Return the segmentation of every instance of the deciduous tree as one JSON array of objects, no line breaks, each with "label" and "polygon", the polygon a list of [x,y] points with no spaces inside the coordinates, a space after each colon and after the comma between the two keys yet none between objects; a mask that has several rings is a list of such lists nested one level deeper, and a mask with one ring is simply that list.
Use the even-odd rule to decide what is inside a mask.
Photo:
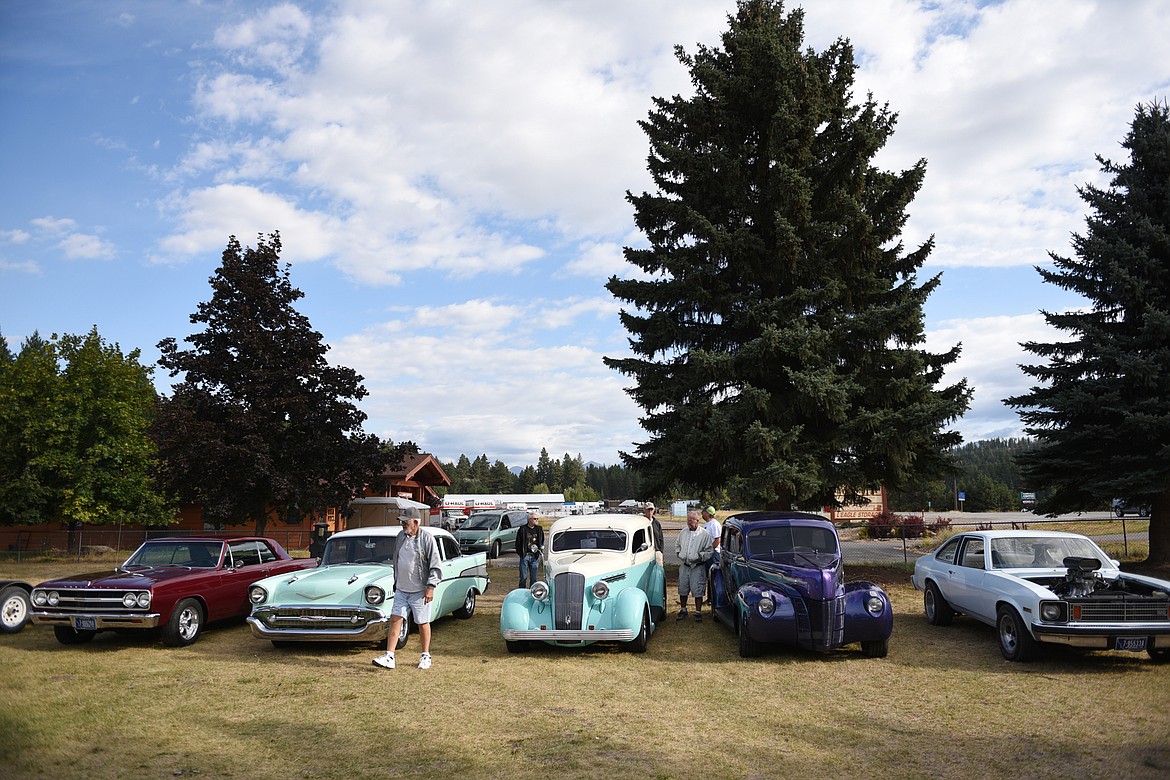
[{"label": "deciduous tree", "polygon": [[124,355],[117,344],[107,344],[94,328],[84,336],[68,334],[45,341],[36,334],[27,339],[16,358],[0,363],[0,521],[7,523],[65,522],[73,533],[80,524],[142,523],[155,525],[173,522],[176,514],[156,483],[157,450],[148,433],[154,417],[157,394],[151,381],[151,370],[140,363],[137,349]]},{"label": "deciduous tree", "polygon": [[897,485],[938,472],[959,435],[943,429],[965,411],[970,395],[965,381],[940,388],[944,369],[958,358],[958,346],[938,355],[924,350],[924,301],[940,282],[939,275],[920,282],[916,274],[932,249],[932,240],[906,253],[900,241],[907,207],[923,182],[925,161],[899,173],[878,169],[870,162],[893,132],[896,116],[869,97],[858,105],[852,99],[855,66],[851,44],[840,39],[822,53],[803,48],[803,14],[772,0],[741,0],[718,49],[700,46],[693,56],[677,48],[678,59],[689,69],[695,93],[690,97],[656,98],[648,119],[640,123],[650,142],[649,169],[657,191],[627,196],[648,246],[626,247],[625,258],[643,274],[609,280],[608,289],[632,308],[621,313],[634,357],[605,359],[607,364],[636,380],[629,393],[643,410],[648,439],[623,459],[639,473],[646,495],[657,495],[676,479],[710,494],[727,488],[771,507],[831,505],[839,488],[848,502],[875,484]]},{"label": "deciduous tree", "polygon": [[1037,510],[1053,513],[1096,508],[1114,497],[1151,505],[1149,563],[1170,564],[1170,110],[1165,103],[1139,106],[1122,146],[1130,154],[1128,162],[1116,163],[1096,157],[1110,183],[1104,189],[1089,183],[1077,190],[1089,209],[1085,234],[1073,236],[1074,258],[1049,253],[1055,268],[1036,267],[1045,282],[1084,296],[1089,306],[1064,312],[1043,312],[1047,323],[1069,335],[1068,341],[1024,343],[1025,349],[1045,362],[1021,366],[1025,373],[1039,382],[1028,393],[1007,399],[1040,445],[1019,459],[1031,484],[1048,492]]},{"label": "deciduous tree", "polygon": [[281,238],[275,233],[258,237],[257,246],[244,249],[233,235],[211,280],[212,295],[189,319],[201,329],[184,339],[189,348],[183,348],[171,337],[160,342],[160,365],[180,380],[160,408],[158,435],[169,485],[187,501],[201,505],[206,520],[219,525],[253,524],[262,533],[271,515],[295,522],[333,506],[344,506],[387,467],[395,468],[378,438],[361,430],[367,416],[355,404],[367,394],[360,376],[350,368],[330,365],[325,358],[329,347],[293,305],[304,295],[290,283],[289,266],[280,264]]}]

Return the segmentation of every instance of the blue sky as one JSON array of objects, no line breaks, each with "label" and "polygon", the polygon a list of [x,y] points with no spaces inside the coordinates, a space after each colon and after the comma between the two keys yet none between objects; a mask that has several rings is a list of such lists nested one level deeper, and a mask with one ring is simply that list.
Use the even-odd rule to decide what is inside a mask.
[{"label": "blue sky", "polygon": [[[649,189],[646,140],[637,126],[655,97],[689,93],[689,77],[672,53],[673,46],[717,45],[735,3],[692,0],[575,3],[504,0],[489,3],[352,1],[283,3],[135,0],[84,3],[7,0],[0,6],[0,330],[13,350],[31,333],[84,333],[91,328],[153,365],[158,340],[185,337],[230,234],[251,245],[257,234],[279,230],[303,312],[331,346],[330,359],[365,376],[367,430],[396,441],[411,439],[443,460],[482,453],[511,465],[535,463],[541,449],[610,464],[644,437],[624,377],[604,369],[600,357],[625,355],[628,345],[605,279],[631,273],[620,248],[639,242],[624,192]],[[806,4],[806,45],[822,50],[839,36],[851,39],[860,65],[855,95],[869,93],[899,114],[898,130],[876,163],[897,170],[927,158],[927,178],[903,236],[908,247],[934,234],[937,246],[922,276],[943,271],[943,284],[927,304],[928,346],[939,351],[961,341],[965,352],[951,375],[968,377],[976,391],[972,408],[957,425],[968,440],[1020,434],[1018,419],[1000,400],[1026,389],[1019,341],[1051,339],[1039,313],[1082,303],[1041,281],[1032,267],[1070,252],[1069,235],[1083,230],[1085,210],[1074,188],[1101,179],[1094,155],[1123,160],[1120,144],[1137,105],[1170,93],[1170,60],[1163,55],[1170,8],[1165,2],[820,0]]]}]

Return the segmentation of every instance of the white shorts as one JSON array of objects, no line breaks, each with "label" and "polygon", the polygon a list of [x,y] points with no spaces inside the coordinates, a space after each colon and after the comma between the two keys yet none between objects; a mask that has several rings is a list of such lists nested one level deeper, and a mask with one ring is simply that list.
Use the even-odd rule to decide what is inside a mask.
[{"label": "white shorts", "polygon": [[416,625],[429,623],[431,619],[431,604],[424,601],[426,591],[409,593],[396,589],[390,614],[405,618],[410,612]]}]

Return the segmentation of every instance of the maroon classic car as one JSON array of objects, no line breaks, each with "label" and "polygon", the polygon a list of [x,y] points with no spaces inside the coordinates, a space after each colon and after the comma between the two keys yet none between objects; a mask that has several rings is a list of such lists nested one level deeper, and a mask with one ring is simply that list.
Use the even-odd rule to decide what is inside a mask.
[{"label": "maroon classic car", "polygon": [[161,628],[164,642],[172,646],[186,646],[196,641],[205,623],[249,614],[251,607],[247,593],[250,584],[265,577],[316,567],[318,559],[293,559],[275,540],[259,537],[231,538],[198,537],[149,539],[118,568],[44,582],[32,589],[32,619],[35,623],[53,625],[56,638],[63,644],[79,644],[90,641],[98,631]]}]

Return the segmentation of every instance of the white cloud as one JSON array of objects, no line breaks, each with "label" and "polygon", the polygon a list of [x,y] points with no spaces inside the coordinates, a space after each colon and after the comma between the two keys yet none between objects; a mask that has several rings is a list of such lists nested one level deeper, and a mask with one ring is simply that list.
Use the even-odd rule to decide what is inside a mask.
[{"label": "white cloud", "polygon": [[68,236],[59,242],[59,246],[68,259],[108,259],[114,257],[116,252],[114,245],[97,236],[76,233]]}]

